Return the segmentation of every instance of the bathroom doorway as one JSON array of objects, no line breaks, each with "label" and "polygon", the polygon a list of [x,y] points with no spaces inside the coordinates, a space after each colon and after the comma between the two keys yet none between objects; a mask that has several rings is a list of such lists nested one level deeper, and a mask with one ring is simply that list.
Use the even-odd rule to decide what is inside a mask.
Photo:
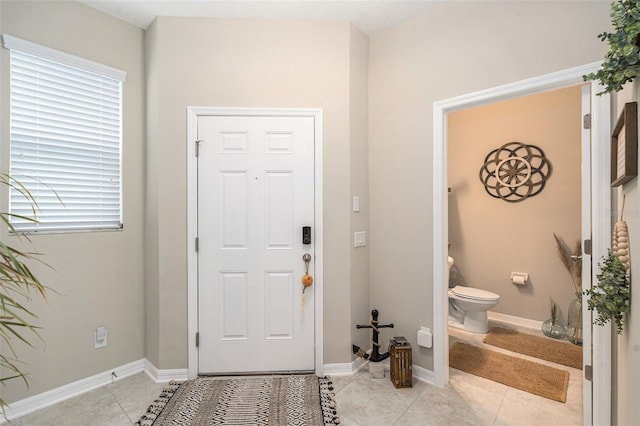
[{"label": "bathroom doorway", "polygon": [[[500,295],[499,303],[489,311],[499,313],[504,321],[541,323],[549,317],[550,298],[557,305],[559,319],[566,318],[567,310],[577,291],[557,255],[554,234],[569,244],[572,249],[581,239],[581,132],[580,126],[582,86],[577,85],[464,109],[448,114],[447,143],[449,201],[448,230],[449,255],[455,260],[450,272],[450,284],[481,289]],[[502,162],[511,155],[522,160],[511,160],[516,168],[523,168],[521,176],[498,191],[486,170],[496,166],[496,157]],[[506,162],[502,168],[507,176],[508,171]],[[522,280],[511,279],[511,273]],[[481,182],[480,175],[490,181]]]},{"label": "bathroom doorway", "polygon": [[[446,273],[448,230],[447,132],[448,114],[477,106],[567,87],[583,84],[581,76],[598,68],[598,63],[569,70],[440,102],[434,103],[434,207],[434,238],[434,377],[437,384],[445,385],[449,379],[448,365],[447,294],[448,286]],[[592,136],[591,149],[583,149],[588,156],[583,159],[583,163],[592,167],[583,170],[587,177],[584,187],[592,186],[585,195],[590,196],[594,211],[583,211],[583,221],[585,213],[590,213],[591,217],[587,217],[587,224],[592,224],[592,235],[587,234],[593,241],[593,257],[598,258],[606,251],[610,235],[608,211],[609,201],[608,174],[609,96],[595,97],[596,93],[601,89],[593,85],[587,86],[585,107],[591,107],[592,129],[582,133]],[[608,399],[599,396],[601,391],[605,396],[610,386],[610,368],[607,362],[610,352],[607,347],[610,337],[604,329],[598,328],[593,330],[593,351],[594,381],[584,383],[584,421],[586,425],[609,417],[610,407]],[[585,360],[589,363],[591,359],[588,331],[585,327]],[[590,322],[585,315],[585,324],[590,328]]]}]

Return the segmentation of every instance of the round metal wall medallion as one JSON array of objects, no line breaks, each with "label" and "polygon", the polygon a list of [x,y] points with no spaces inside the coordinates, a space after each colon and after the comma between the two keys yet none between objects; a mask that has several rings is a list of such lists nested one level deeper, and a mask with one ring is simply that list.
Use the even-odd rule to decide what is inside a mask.
[{"label": "round metal wall medallion", "polygon": [[508,202],[517,202],[536,195],[542,191],[551,171],[550,162],[546,159],[543,151],[539,147],[518,142],[510,142],[492,151],[485,157],[483,166],[480,170],[479,177],[487,192],[491,197],[503,199]]}]

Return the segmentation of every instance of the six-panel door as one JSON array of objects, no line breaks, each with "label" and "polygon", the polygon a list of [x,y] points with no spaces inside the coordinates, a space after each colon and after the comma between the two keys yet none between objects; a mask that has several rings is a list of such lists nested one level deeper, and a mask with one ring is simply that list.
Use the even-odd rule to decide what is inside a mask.
[{"label": "six-panel door", "polygon": [[[289,371],[308,371],[314,369],[314,286],[306,288],[303,299],[301,278],[305,273],[303,253],[314,255],[313,244],[302,245],[302,226],[314,226],[314,119],[310,117],[278,117],[202,116],[198,119],[199,154],[198,159],[198,239],[199,374]],[[309,266],[309,274],[313,274],[313,259]]]}]

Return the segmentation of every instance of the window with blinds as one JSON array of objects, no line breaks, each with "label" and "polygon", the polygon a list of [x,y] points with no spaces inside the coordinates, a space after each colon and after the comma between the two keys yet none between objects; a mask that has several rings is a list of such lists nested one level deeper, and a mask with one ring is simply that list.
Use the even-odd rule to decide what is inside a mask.
[{"label": "window with blinds", "polygon": [[33,217],[32,203],[21,192],[12,188],[10,192],[10,209],[12,225],[19,231],[40,232],[122,229],[121,162],[122,120],[122,83],[126,74],[118,70],[6,35],[3,35],[5,46],[10,50],[10,175],[27,189],[37,204],[35,221],[20,217]]}]

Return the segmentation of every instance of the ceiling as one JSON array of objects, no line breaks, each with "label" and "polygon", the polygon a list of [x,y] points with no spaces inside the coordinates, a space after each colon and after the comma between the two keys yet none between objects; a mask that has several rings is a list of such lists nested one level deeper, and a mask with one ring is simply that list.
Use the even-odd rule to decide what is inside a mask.
[{"label": "ceiling", "polygon": [[352,23],[367,35],[372,35],[421,13],[431,6],[442,0],[335,0],[331,1],[319,0],[78,0],[82,3],[90,7],[145,29],[150,25],[157,16],[193,17],[246,18],[277,19],[304,19],[326,21],[344,21]]}]

